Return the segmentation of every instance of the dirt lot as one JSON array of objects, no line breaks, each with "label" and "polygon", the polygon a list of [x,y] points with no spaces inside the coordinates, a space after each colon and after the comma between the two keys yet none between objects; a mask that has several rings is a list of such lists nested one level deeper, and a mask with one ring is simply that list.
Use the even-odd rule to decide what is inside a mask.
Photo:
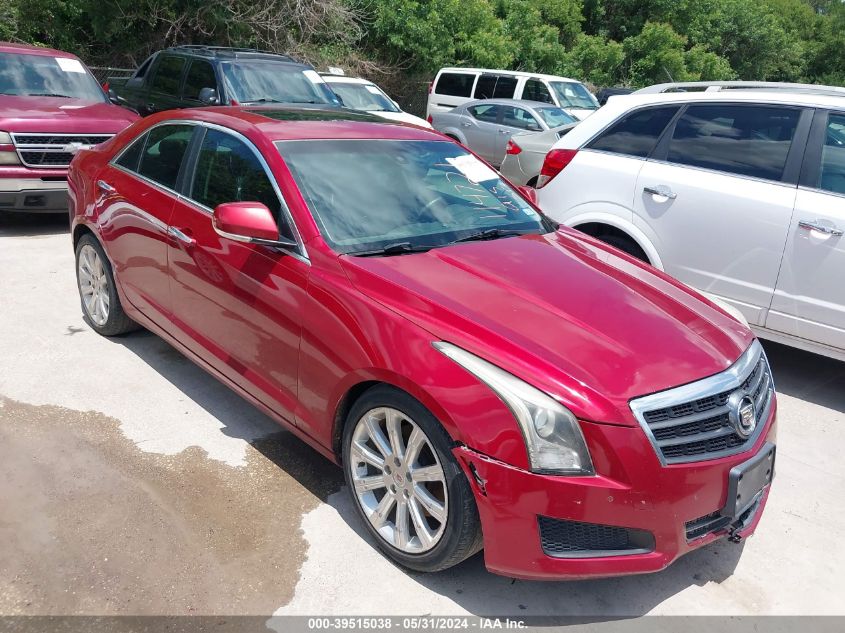
[{"label": "dirt lot", "polygon": [[845,364],[767,343],[780,397],[778,476],[758,535],[738,546],[721,542],[687,556],[662,573],[641,577],[573,583],[520,583],[486,573],[480,555],[451,571],[433,576],[405,573],[384,560],[368,543],[345,496],[339,471],[150,333],[141,332],[110,341],[96,335],[83,323],[74,284],[73,261],[65,218],[0,216],[0,513],[0,614],[478,614],[619,616],[645,614],[844,614],[845,550],[839,545],[845,526],[845,459]]}]

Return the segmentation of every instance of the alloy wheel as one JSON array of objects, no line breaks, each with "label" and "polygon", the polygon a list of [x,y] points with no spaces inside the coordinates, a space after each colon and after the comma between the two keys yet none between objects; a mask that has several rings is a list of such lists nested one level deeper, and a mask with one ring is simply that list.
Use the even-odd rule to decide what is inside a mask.
[{"label": "alloy wheel", "polygon": [[110,303],[109,279],[100,256],[92,246],[86,244],[80,251],[78,266],[78,282],[83,304],[88,317],[98,326],[104,326],[108,320]]},{"label": "alloy wheel", "polygon": [[358,420],[353,432],[348,466],[355,491],[355,497],[372,526],[387,543],[405,553],[416,554],[427,552],[436,546],[443,534],[448,517],[447,489],[444,470],[428,437],[414,421],[397,409],[386,407],[370,409]]}]

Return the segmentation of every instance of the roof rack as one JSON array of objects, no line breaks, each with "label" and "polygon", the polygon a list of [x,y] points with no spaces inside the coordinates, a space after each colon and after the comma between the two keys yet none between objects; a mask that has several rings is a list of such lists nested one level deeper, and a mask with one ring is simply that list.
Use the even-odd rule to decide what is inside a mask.
[{"label": "roof rack", "polygon": [[193,44],[171,46],[168,50],[187,50],[197,53],[211,55],[227,54],[236,57],[240,55],[267,55],[280,58],[286,61],[302,63],[289,55],[265,50],[251,48],[233,47]]},{"label": "roof rack", "polygon": [[810,84],[777,82],[753,81],[703,81],[699,82],[677,82],[657,84],[636,91],[635,94],[654,94],[676,92],[715,92],[739,90],[750,90],[788,92],[845,97],[845,87]]}]

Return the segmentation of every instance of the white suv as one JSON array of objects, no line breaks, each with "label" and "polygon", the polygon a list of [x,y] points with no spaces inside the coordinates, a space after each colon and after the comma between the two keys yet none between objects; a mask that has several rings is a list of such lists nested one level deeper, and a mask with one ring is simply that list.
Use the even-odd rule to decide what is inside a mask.
[{"label": "white suv", "polygon": [[845,98],[812,94],[731,90],[719,92],[644,94],[617,97],[560,139],[546,156],[536,192],[541,208],[552,218],[600,238],[656,266],[693,287],[724,300],[738,309],[761,336],[845,361]]}]

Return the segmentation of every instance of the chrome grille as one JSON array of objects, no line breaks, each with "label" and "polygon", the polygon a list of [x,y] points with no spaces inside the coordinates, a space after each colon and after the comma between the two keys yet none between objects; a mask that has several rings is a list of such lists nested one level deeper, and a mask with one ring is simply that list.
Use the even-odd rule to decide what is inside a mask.
[{"label": "chrome grille", "polygon": [[[759,342],[755,341],[752,345],[734,365],[720,374],[677,388],[636,399],[631,402],[632,410],[647,434],[663,464],[670,464],[712,459],[741,452],[752,444],[762,430],[769,415],[774,387],[769,366]],[[749,433],[738,424],[740,413],[732,402],[732,395],[734,403],[746,396],[753,402],[754,429]]]},{"label": "chrome grille", "polygon": [[69,165],[73,157],[78,149],[99,144],[111,138],[111,134],[60,134],[38,133],[19,133],[11,135],[21,161],[25,165],[31,167],[64,167]]}]

